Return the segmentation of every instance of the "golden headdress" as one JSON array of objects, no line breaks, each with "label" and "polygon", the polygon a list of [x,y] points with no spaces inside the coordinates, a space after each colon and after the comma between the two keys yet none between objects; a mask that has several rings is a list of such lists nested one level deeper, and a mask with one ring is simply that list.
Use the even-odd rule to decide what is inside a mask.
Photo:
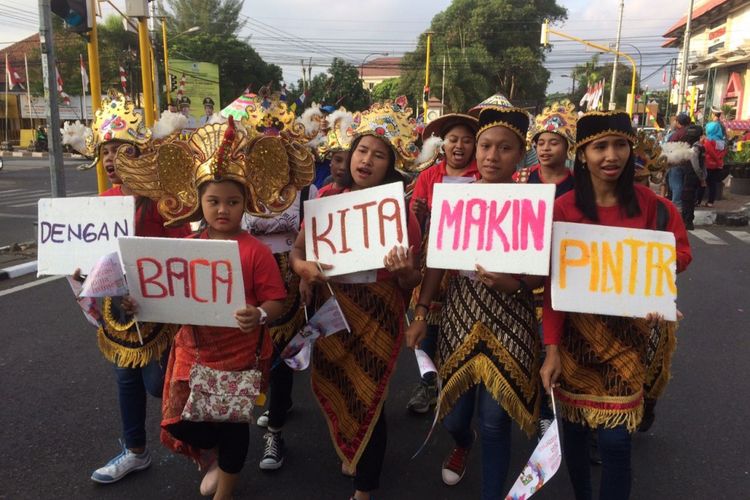
[{"label": "golden headdress", "polygon": [[120,141],[130,143],[140,147],[146,146],[151,138],[151,130],[146,127],[143,116],[135,111],[135,106],[130,98],[117,91],[110,90],[106,97],[102,99],[100,109],[96,112],[92,125],[92,134],[85,138],[86,149],[83,153],[87,156],[96,156],[99,148],[102,144],[112,141]]},{"label": "golden headdress", "polygon": [[541,114],[537,116],[534,123],[533,134],[530,142],[535,143],[540,134],[546,132],[556,133],[568,141],[568,149],[567,153],[569,159],[574,160],[576,126],[577,116],[574,105],[568,99],[561,102],[556,102],[545,108]]},{"label": "golden headdress", "polygon": [[348,151],[353,137],[353,132],[352,125],[354,121],[354,115],[342,107],[335,111],[325,118],[328,132],[323,140],[317,149],[319,155],[324,158],[338,152],[344,152]]},{"label": "golden headdress", "polygon": [[667,157],[663,154],[662,149],[656,138],[642,130],[637,133],[637,139],[634,146],[633,153],[635,157],[635,175],[636,179],[642,179],[648,177],[652,183],[658,184],[662,182],[668,166]]},{"label": "golden headdress", "polygon": [[205,183],[211,181],[233,180],[246,187],[246,211],[255,216],[271,216],[288,208],[294,201],[298,190],[309,184],[313,180],[314,164],[311,153],[302,146],[279,136],[250,135],[244,130],[235,126],[233,116],[227,122],[208,124],[196,130],[185,143],[173,135],[139,155],[131,148],[120,148],[116,161],[122,178],[138,193],[158,200],[157,208],[169,226],[200,219],[199,189]]},{"label": "golden headdress", "polygon": [[387,100],[381,103],[373,104],[369,110],[355,114],[352,126],[354,138],[365,135],[372,135],[386,141],[394,150],[396,158],[396,168],[407,171],[419,155],[419,149],[416,143],[418,136],[415,119],[411,117],[412,109],[408,107],[406,96],[401,96],[394,100]]},{"label": "golden headdress", "polygon": [[305,136],[304,125],[296,121],[295,113],[287,105],[279,93],[271,93],[264,88],[255,96],[250,99],[250,103],[246,107],[246,115],[241,120],[250,138],[263,135],[268,136],[278,136],[283,134],[290,138],[300,139]]}]

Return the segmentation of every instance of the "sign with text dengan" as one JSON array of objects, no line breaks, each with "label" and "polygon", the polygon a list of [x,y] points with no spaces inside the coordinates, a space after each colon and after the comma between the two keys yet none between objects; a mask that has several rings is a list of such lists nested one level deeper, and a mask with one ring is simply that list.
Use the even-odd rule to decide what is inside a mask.
[{"label": "sign with text dengan", "polygon": [[676,321],[676,252],[674,235],[670,232],[624,228],[595,225],[555,222],[553,226],[553,245],[551,275],[552,286],[551,293],[553,308],[557,310],[629,317],[643,317],[652,312],[663,314],[666,320]]},{"label": "sign with text dengan", "polygon": [[232,241],[130,237],[119,239],[121,257],[128,282],[130,294],[138,304],[138,320],[168,323],[216,326],[238,327],[233,313],[245,306],[244,284],[237,241]]},{"label": "sign with text dengan", "polygon": [[129,196],[108,197],[44,198],[38,201],[38,275],[73,274],[77,267],[86,275],[99,258],[118,249],[117,238],[135,235],[134,220],[134,198]]},{"label": "sign with text dengan", "polygon": [[427,256],[427,266],[431,268],[473,270],[478,263],[488,271],[542,275],[548,275],[551,240],[551,228],[555,186],[550,184],[436,184],[434,188]]},{"label": "sign with text dengan", "polygon": [[384,257],[396,245],[409,247],[403,184],[398,182],[367,189],[306,201],[304,206],[306,255],[308,260],[318,260],[322,263],[334,265],[333,269],[326,271],[326,275],[333,276],[367,270],[383,268]]}]

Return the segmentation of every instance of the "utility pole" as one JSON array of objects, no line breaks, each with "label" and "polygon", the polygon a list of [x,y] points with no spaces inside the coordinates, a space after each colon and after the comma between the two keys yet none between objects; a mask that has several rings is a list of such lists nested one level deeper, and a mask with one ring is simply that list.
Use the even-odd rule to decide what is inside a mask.
[{"label": "utility pole", "polygon": [[445,82],[446,60],[446,54],[444,54],[443,57],[442,74],[441,97],[441,116],[445,113],[445,109],[444,111],[445,106],[444,102],[445,92]]},{"label": "utility pole", "polygon": [[425,83],[423,95],[423,120],[425,124],[428,110],[429,102],[428,104],[430,90],[429,87],[430,83],[429,79],[430,73],[430,61],[431,39],[433,32],[429,31],[426,34],[427,38],[426,45],[426,56],[425,79]]},{"label": "utility pole", "polygon": [[688,70],[688,59],[690,43],[692,18],[694,2],[694,0],[690,0],[685,33],[683,44],[683,52],[680,83],[678,93],[677,113],[682,111],[684,96],[687,84]]},{"label": "utility pole", "polygon": [[40,38],[44,93],[48,106],[46,118],[47,122],[49,145],[49,162],[52,197],[66,197],[63,158],[61,144],[60,123],[58,103],[54,42],[51,20],[50,0],[39,0],[38,5],[40,20]]},{"label": "utility pole", "polygon": [[615,55],[611,82],[611,86],[609,102],[609,111],[615,110],[616,107],[615,94],[617,71],[619,60],[620,43],[621,37],[622,25],[624,6],[624,0],[620,0],[620,10],[619,15],[617,36],[616,40]]}]

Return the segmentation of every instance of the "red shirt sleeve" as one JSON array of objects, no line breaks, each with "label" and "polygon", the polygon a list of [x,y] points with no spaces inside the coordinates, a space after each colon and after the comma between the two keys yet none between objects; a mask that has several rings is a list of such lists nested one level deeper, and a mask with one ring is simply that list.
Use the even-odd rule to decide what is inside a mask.
[{"label": "red shirt sleeve", "polygon": [[[542,325],[543,327],[543,343],[546,345],[558,345],[561,339],[566,313],[561,311],[557,311],[552,308],[551,297],[551,275],[545,279]],[[553,221],[565,221],[565,216],[564,203],[571,198],[564,196],[555,201],[553,212]]]},{"label": "red shirt sleeve", "polygon": [[669,210],[669,221],[666,229],[670,231],[674,234],[675,238],[677,258],[676,268],[678,273],[683,272],[688,266],[692,260],[692,253],[686,229],[681,215],[675,206],[670,200],[662,199],[659,201],[664,204]]},{"label": "red shirt sleeve", "polygon": [[277,264],[270,249],[250,235],[243,235],[247,237],[240,243],[241,249],[242,269],[246,294],[246,301],[256,307],[269,300],[284,300],[286,296],[286,290]]},{"label": "red shirt sleeve", "polygon": [[415,184],[410,201],[409,205],[408,210],[411,213],[413,203],[416,199],[420,199],[428,201],[428,191],[430,188],[430,177],[429,173],[430,169],[428,169],[421,172],[417,178]]}]

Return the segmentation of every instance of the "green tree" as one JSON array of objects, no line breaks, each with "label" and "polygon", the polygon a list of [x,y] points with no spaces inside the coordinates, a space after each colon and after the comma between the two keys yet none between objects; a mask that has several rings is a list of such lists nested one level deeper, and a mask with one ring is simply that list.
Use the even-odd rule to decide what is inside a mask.
[{"label": "green tree", "polygon": [[[517,105],[542,105],[550,73],[543,67],[544,50],[538,42],[543,19],[563,20],[567,11],[552,0],[454,0],[449,7],[432,18],[430,29],[433,33],[430,76],[432,97],[441,95],[443,60],[445,55],[445,85],[446,107],[450,112],[463,111],[495,92],[502,92]],[[426,55],[426,35],[422,34],[415,50],[406,54],[402,61],[401,92],[420,101],[424,83],[424,70]]]},{"label": "green tree", "polygon": [[399,78],[390,78],[384,80],[376,85],[374,87],[371,92],[372,100],[375,101],[382,101],[388,99],[394,99],[400,96],[400,87]]},{"label": "green tree", "polygon": [[230,35],[237,35],[246,24],[246,20],[242,20],[240,13],[245,0],[166,0],[166,7],[160,0],[158,7],[160,14],[166,17],[167,23],[171,31],[178,33],[183,32],[195,26],[200,26],[202,33],[225,36]]},{"label": "green tree", "polygon": [[[315,102],[338,106],[344,106],[347,110],[354,111],[364,110],[369,106],[371,101],[370,94],[364,87],[357,67],[339,58],[334,58],[326,74],[321,73],[314,76],[307,86],[308,92],[306,103]],[[304,83],[300,80],[290,93],[294,99],[301,94]]]},{"label": "green tree", "polygon": [[[604,97],[605,107],[609,100],[611,85],[611,76],[613,67],[613,63],[601,64],[599,61],[599,55],[595,54],[590,60],[574,68],[574,73],[577,81],[575,94],[571,100],[577,105],[587,90],[587,87],[605,79],[605,84],[603,93]],[[615,101],[618,105],[618,109],[624,110],[627,102],[627,96],[630,92],[632,80],[633,68],[629,65],[618,63],[617,80],[615,91]],[[640,94],[641,90],[636,83],[636,94]],[[638,75],[636,72],[636,82],[638,82]]]}]

